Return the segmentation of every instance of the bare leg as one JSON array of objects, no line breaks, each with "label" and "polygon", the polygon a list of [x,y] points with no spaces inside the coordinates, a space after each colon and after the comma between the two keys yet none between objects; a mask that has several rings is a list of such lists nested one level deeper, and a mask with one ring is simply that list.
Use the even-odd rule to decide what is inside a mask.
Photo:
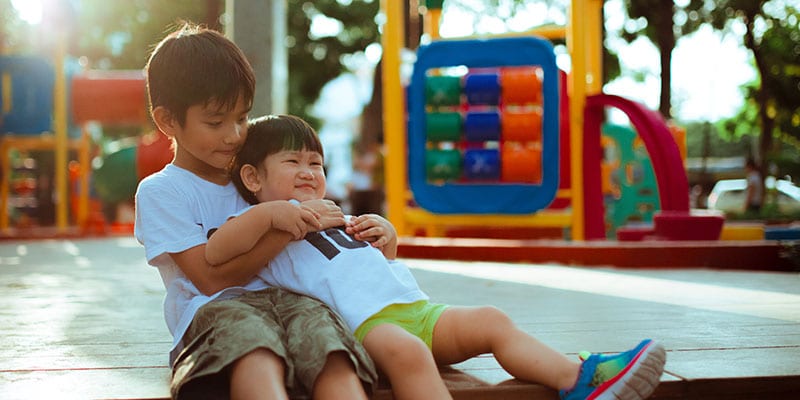
[{"label": "bare leg", "polygon": [[375,327],[365,336],[363,344],[369,354],[375,362],[376,366],[387,375],[391,384],[394,398],[398,400],[439,399],[453,399],[441,378],[431,353],[426,344],[420,339],[395,325],[383,324]]},{"label": "bare leg", "polygon": [[453,364],[486,353],[492,353],[503,368],[513,376],[519,379],[540,383],[555,389],[564,389],[571,388],[577,380],[580,364],[572,361],[518,328],[505,313],[495,308],[488,307],[450,307],[442,314],[434,329],[433,346],[434,356],[438,364]]},{"label": "bare leg", "polygon": [[285,388],[284,377],[284,364],[282,359],[274,353],[266,349],[260,348],[249,353],[240,358],[232,367],[230,381],[230,394],[232,400],[250,399],[273,399],[288,400],[288,395]]},{"label": "bare leg", "polygon": [[355,372],[354,367],[352,363],[345,352],[332,352],[328,357],[323,369],[318,376],[314,384],[313,395],[313,399],[320,399],[333,400],[337,399],[346,400],[356,400],[360,399],[367,400],[367,395],[358,376]]}]

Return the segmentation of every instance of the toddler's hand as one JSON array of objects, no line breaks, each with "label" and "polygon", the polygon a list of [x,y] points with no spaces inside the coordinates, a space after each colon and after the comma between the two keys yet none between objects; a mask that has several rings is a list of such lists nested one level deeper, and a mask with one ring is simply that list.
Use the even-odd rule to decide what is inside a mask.
[{"label": "toddler's hand", "polygon": [[346,224],[346,232],[358,240],[369,242],[374,247],[381,249],[388,245],[392,245],[396,243],[397,235],[396,230],[388,220],[376,214],[366,214],[359,216],[353,216]]},{"label": "toddler's hand", "polygon": [[320,217],[316,211],[302,205],[298,206],[287,202],[281,202],[281,204],[274,209],[274,213],[272,219],[272,226],[273,228],[285,231],[291,234],[295,240],[303,239],[309,230],[319,230],[321,226]]},{"label": "toddler's hand", "polygon": [[321,230],[345,225],[345,220],[344,215],[340,207],[331,200],[325,199],[320,199],[318,200],[310,200],[302,202],[301,205],[317,213],[320,224],[318,228],[311,230]]}]

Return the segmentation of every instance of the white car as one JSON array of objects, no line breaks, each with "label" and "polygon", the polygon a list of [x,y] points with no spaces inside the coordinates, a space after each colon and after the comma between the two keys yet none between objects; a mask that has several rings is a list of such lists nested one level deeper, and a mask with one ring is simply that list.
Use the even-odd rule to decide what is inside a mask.
[{"label": "white car", "polygon": [[[746,184],[746,179],[732,179],[728,180],[721,180],[717,182],[711,191],[708,198],[708,208],[721,211],[728,213],[742,213],[744,209]],[[774,190],[777,197],[777,206],[779,212],[789,214],[800,213],[800,189],[790,181],[786,180],[776,180],[771,176],[764,181],[768,192]],[[766,205],[772,204],[772,194],[768,193],[766,197]]]}]

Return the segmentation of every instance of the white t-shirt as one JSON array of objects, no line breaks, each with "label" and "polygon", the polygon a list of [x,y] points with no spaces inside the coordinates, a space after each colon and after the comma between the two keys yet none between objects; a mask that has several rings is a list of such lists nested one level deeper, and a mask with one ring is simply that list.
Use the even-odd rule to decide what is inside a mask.
[{"label": "white t-shirt", "polygon": [[408,267],[400,262],[387,260],[381,252],[366,242],[358,241],[346,233],[343,227],[308,233],[303,240],[293,241],[260,272],[259,276],[271,285],[280,287],[319,299],[342,316],[349,328],[353,331],[372,315],[391,304],[405,304],[428,299],[427,295],[421,290]]},{"label": "white t-shirt", "polygon": [[134,233],[138,241],[144,245],[147,263],[158,268],[166,289],[164,312],[166,323],[173,336],[173,347],[170,353],[171,364],[183,346],[181,339],[198,309],[203,305],[215,299],[224,299],[239,296],[245,291],[260,290],[270,286],[257,277],[245,286],[225,289],[211,296],[204,296],[183,273],[168,253],[178,253],[207,242],[208,233],[222,225],[229,216],[249,206],[238,193],[232,183],[221,186],[203,179],[186,170],[169,163],[165,168],[141,181],[136,191],[136,216]]}]

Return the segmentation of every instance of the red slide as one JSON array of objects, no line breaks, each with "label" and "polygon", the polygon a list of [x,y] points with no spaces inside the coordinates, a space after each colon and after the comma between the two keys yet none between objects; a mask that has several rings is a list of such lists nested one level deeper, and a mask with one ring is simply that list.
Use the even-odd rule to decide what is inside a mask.
[{"label": "red slide", "polygon": [[[721,216],[695,215],[690,214],[687,176],[679,150],[662,116],[657,112],[649,109],[640,103],[614,95],[601,94],[587,97],[584,113],[584,158],[583,167],[585,222],[585,235],[587,240],[598,239],[605,239],[604,210],[601,188],[600,164],[602,155],[600,144],[601,126],[604,119],[606,107],[615,107],[627,115],[634,129],[643,141],[652,163],[657,183],[661,208],[661,214],[655,216],[655,234],[664,233],[663,239],[717,239],[723,220]],[[659,222],[662,223],[663,232],[659,232]],[[709,231],[704,227],[710,222]],[[683,229],[685,224],[689,229]]]}]

